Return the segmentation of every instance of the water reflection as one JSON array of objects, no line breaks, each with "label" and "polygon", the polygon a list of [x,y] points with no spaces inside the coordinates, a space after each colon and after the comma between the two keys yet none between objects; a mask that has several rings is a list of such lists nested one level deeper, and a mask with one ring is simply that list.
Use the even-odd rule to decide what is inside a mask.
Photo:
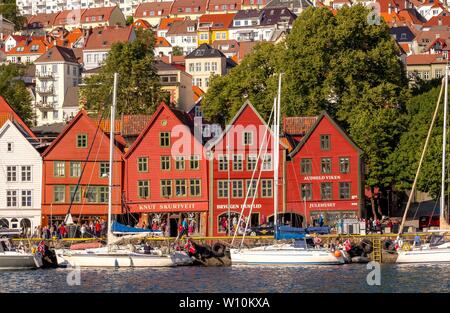
[{"label": "water reflection", "polygon": [[246,266],[217,268],[187,267],[143,269],[80,269],[81,286],[68,286],[66,279],[71,269],[40,270],[26,271],[0,271],[0,292],[54,292],[166,292],[170,293],[183,292],[207,292],[218,293],[241,292],[337,292],[341,293],[364,292],[450,292],[450,264],[444,265],[381,265],[381,286],[369,286],[365,280],[369,271],[364,264],[354,264],[339,266],[314,266],[294,267]]}]

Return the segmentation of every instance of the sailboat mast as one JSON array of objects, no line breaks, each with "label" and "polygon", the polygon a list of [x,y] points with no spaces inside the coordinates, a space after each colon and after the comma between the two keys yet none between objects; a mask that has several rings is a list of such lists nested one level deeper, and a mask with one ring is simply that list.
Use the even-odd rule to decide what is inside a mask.
[{"label": "sailboat mast", "polygon": [[115,114],[117,102],[117,94],[118,80],[119,76],[117,72],[114,75],[114,81],[113,98],[110,115],[110,138],[109,161],[109,181],[108,204],[108,221],[107,225],[108,229],[107,234],[107,239],[108,247],[110,242],[112,231],[112,202],[113,180],[113,160],[114,162],[113,155],[114,151],[115,131]]},{"label": "sailboat mast", "polygon": [[441,190],[440,213],[441,221],[445,220],[444,219],[445,201],[445,183],[446,161],[446,147],[447,133],[446,135],[447,129],[447,118],[448,96],[448,64],[446,64],[445,72],[445,76],[444,99],[444,111],[443,132],[442,153],[442,157]]},{"label": "sailboat mast", "polygon": [[274,228],[275,234],[277,231],[278,222],[277,224],[279,204],[278,197],[279,197],[278,192],[278,188],[279,180],[278,182],[279,172],[279,129],[280,117],[281,95],[281,72],[279,76],[278,89],[278,93],[277,100],[274,111],[275,114],[274,119],[274,127],[275,125],[274,134],[274,145],[273,150],[274,156],[273,160],[274,164]]}]

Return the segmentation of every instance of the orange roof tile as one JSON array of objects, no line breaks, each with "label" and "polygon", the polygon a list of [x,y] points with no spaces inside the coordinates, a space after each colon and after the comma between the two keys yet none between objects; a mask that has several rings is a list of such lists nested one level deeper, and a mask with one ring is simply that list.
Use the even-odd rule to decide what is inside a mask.
[{"label": "orange roof tile", "polygon": [[139,4],[139,5],[136,9],[134,16],[136,18],[151,18],[157,16],[168,16],[170,13],[171,7],[173,2],[171,1],[164,1],[160,2],[148,2]]},{"label": "orange roof tile", "polygon": [[[119,10],[117,6],[111,6],[111,7],[89,8],[84,11],[81,17],[81,19],[82,23],[86,23],[104,21],[108,21],[115,10]],[[95,21],[92,20],[92,18],[95,18]]]},{"label": "orange roof tile", "polygon": [[185,19],[181,18],[162,18],[158,27],[158,30],[167,30],[171,27],[174,22],[178,21],[182,21]]},{"label": "orange roof tile", "polygon": [[194,95],[193,98],[195,102],[198,101],[199,98],[205,93],[202,89],[197,86],[193,85],[195,86],[192,86],[193,94]]},{"label": "orange roof tile", "polygon": [[25,123],[15,112],[2,96],[0,96],[0,127],[2,127],[4,123],[8,120],[14,121],[18,123],[32,138],[36,138],[35,134],[31,131],[31,130]]},{"label": "orange roof tile", "polygon": [[171,47],[170,43],[163,37],[156,37],[155,42],[155,47]]},{"label": "orange roof tile", "polygon": [[136,28],[145,29],[150,29],[151,27],[150,23],[142,19],[137,19],[137,20],[133,22],[132,26]]},{"label": "orange roof tile", "polygon": [[200,25],[210,24],[207,26],[209,27],[213,30],[223,30],[227,29],[232,25],[233,19],[234,18],[236,14],[232,13],[228,13],[226,14],[206,14],[199,17],[199,28],[203,26]]},{"label": "orange roof tile", "polygon": [[25,40],[19,43],[12,49],[8,52],[7,51],[7,55],[34,55],[38,54],[40,55],[46,52],[48,48],[50,48],[52,45],[45,41],[41,39],[34,39],[30,41]]},{"label": "orange roof tile", "polygon": [[411,55],[406,58],[406,61],[407,65],[420,65],[439,64],[445,64],[447,61],[443,56],[442,54],[417,54],[415,55]]}]

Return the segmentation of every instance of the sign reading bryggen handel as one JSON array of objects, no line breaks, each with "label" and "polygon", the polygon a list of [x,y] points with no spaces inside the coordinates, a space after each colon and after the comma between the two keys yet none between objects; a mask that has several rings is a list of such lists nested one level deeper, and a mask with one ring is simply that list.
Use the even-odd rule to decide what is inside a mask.
[{"label": "sign reading bryggen handel", "polygon": [[339,175],[318,175],[316,176],[304,176],[304,180],[306,181],[321,180],[319,181],[332,180],[340,180],[341,178],[341,176]]},{"label": "sign reading bryggen handel", "polygon": [[134,212],[187,212],[204,211],[208,211],[208,202],[186,202],[184,203],[155,203],[137,204],[131,205],[130,211]]}]

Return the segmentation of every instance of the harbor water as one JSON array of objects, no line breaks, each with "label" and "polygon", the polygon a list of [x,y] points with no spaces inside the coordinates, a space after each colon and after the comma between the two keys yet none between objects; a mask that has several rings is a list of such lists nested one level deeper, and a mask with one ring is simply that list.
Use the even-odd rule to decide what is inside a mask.
[{"label": "harbor water", "polygon": [[108,293],[112,292],[129,293],[139,292],[144,293],[159,292],[168,293],[187,292],[236,293],[247,292],[251,293],[272,292],[278,293],[331,292],[343,293],[368,292],[436,292],[441,293],[450,291],[450,264],[430,265],[426,264],[416,265],[406,265],[384,264],[380,267],[380,285],[370,285],[367,278],[368,274],[373,280],[373,269],[367,269],[366,263],[338,266],[269,267],[234,266],[230,267],[190,267],[139,269],[100,269],[84,268],[78,269],[62,268],[56,269],[20,271],[0,271],[0,292],[5,293],[11,292],[44,293],[79,292],[84,293],[97,292]]}]

